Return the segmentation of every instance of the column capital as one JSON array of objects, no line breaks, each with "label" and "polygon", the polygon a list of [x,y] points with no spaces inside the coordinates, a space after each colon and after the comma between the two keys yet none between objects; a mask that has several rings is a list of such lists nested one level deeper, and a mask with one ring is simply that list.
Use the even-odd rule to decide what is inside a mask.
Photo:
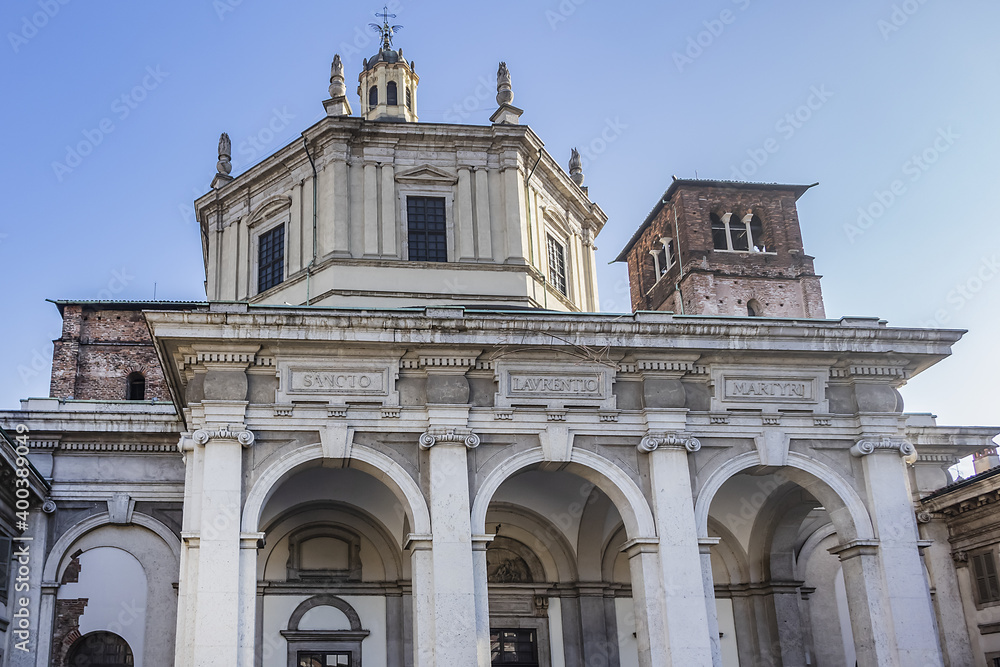
[{"label": "column capital", "polygon": [[421,449],[429,449],[435,445],[441,443],[447,443],[462,444],[469,449],[473,449],[479,446],[481,442],[480,437],[469,429],[464,428],[442,427],[430,427],[427,431],[420,435],[418,443]]},{"label": "column capital", "polygon": [[638,446],[638,451],[649,453],[661,448],[668,449],[685,449],[687,452],[692,453],[699,451],[701,447],[701,441],[687,433],[663,432],[654,432],[650,431],[640,442]]},{"label": "column capital", "polygon": [[252,549],[256,550],[264,547],[264,544],[263,544],[266,534],[262,532],[254,532],[250,533],[241,533],[240,538],[240,549]]},{"label": "column capital", "polygon": [[190,437],[196,445],[205,445],[211,440],[217,439],[226,440],[236,440],[245,448],[252,446],[255,440],[255,434],[246,428],[244,424],[234,425],[229,425],[215,430],[203,429],[196,430]]},{"label": "column capital", "polygon": [[907,440],[884,437],[879,438],[875,437],[861,439],[853,446],[849,450],[852,456],[859,458],[869,455],[878,451],[889,451],[894,452],[903,457],[910,457],[916,454],[915,446]]},{"label": "column capital", "polygon": [[712,547],[717,546],[721,541],[721,537],[698,537],[699,552],[703,555],[710,555]]},{"label": "column capital", "polygon": [[497,536],[495,533],[493,534],[475,534],[471,536],[472,542],[472,547],[473,551],[485,551],[488,549],[489,545]]}]

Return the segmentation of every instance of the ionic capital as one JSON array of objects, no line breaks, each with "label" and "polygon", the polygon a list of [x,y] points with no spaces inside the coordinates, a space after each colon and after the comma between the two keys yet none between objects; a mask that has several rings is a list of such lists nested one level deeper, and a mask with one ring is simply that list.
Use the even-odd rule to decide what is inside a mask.
[{"label": "ionic capital", "polygon": [[699,451],[701,447],[701,442],[696,438],[688,434],[676,433],[656,433],[650,432],[641,440],[638,446],[639,451],[648,453],[660,448],[673,448],[678,449],[682,448],[691,453]]},{"label": "ionic capital", "polygon": [[237,440],[243,447],[247,448],[253,445],[255,438],[255,434],[243,426],[237,427],[231,425],[217,430],[198,429],[192,435],[193,442],[198,445],[206,445],[210,440],[219,439]]},{"label": "ionic capital", "polygon": [[852,456],[859,458],[869,455],[877,451],[893,451],[904,457],[914,456],[916,452],[915,448],[910,442],[900,439],[894,439],[886,437],[877,440],[873,439],[864,439],[859,441],[853,446],[849,450]]},{"label": "ionic capital", "polygon": [[432,427],[426,432],[420,435],[418,442],[421,449],[429,449],[435,445],[441,443],[450,443],[463,444],[469,449],[473,449],[479,446],[481,442],[480,437],[468,429],[444,427]]}]

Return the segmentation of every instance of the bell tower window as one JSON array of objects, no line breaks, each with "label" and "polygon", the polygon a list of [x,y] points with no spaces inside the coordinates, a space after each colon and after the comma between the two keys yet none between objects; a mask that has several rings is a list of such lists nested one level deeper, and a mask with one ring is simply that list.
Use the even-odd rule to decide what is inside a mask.
[{"label": "bell tower window", "polygon": [[558,291],[568,296],[566,274],[565,249],[563,245],[552,236],[548,234],[547,239],[547,252],[549,272],[549,280]]},{"label": "bell tower window", "polygon": [[763,224],[759,216],[750,213],[742,218],[733,213],[726,213],[722,216],[712,213],[710,217],[713,242],[714,249],[742,252],[765,252]]},{"label": "bell tower window", "polygon": [[386,101],[387,105],[394,106],[398,105],[397,98],[397,85],[395,81],[390,81],[387,85],[387,90]]},{"label": "bell tower window", "polygon": [[761,306],[759,302],[755,299],[751,299],[747,304],[748,317],[761,317],[763,314]]},{"label": "bell tower window", "polygon": [[378,105],[378,91],[377,86],[372,85],[369,90],[368,99],[369,107],[373,108]]}]

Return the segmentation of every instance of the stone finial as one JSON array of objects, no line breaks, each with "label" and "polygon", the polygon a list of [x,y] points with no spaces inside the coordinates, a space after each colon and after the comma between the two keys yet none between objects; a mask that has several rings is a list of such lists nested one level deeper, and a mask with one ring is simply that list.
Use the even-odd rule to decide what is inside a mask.
[{"label": "stone finial", "polygon": [[344,69],[340,54],[335,54],[331,67],[331,71],[329,91],[330,97],[334,99],[345,96],[347,92],[344,77]]},{"label": "stone finial", "polygon": [[511,103],[513,99],[513,94],[511,84],[511,79],[509,71],[505,62],[500,62],[497,77],[497,103],[502,106]]},{"label": "stone finial", "polygon": [[577,149],[573,147],[569,163],[570,177],[577,185],[582,187],[585,178],[583,174],[581,157]]},{"label": "stone finial", "polygon": [[222,133],[219,140],[218,149],[218,154],[217,173],[213,179],[211,185],[214,190],[222,187],[234,179],[230,174],[232,170],[231,157],[231,142],[228,134]]},{"label": "stone finial", "polygon": [[352,112],[349,101],[347,99],[347,90],[344,77],[344,67],[341,58],[339,54],[335,54],[331,67],[330,83],[329,88],[330,99],[323,102],[325,108],[328,116],[349,116]]},{"label": "stone finial", "polygon": [[232,170],[231,159],[231,142],[227,133],[222,133],[219,140],[218,149],[218,157],[217,170],[220,175],[229,176]]}]

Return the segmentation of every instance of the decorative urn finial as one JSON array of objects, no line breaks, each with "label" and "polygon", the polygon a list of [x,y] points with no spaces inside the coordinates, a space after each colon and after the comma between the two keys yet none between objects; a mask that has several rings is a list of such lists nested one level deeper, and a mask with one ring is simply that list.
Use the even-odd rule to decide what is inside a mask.
[{"label": "decorative urn finial", "polygon": [[512,90],[510,73],[505,62],[500,62],[497,77],[497,103],[502,106],[511,103],[513,99],[513,94]]},{"label": "decorative urn finial", "polygon": [[218,149],[218,157],[217,170],[220,175],[225,176],[229,176],[232,170],[231,159],[231,142],[227,133],[222,133],[219,140]]},{"label": "decorative urn finial", "polygon": [[581,157],[577,149],[573,147],[569,163],[570,177],[577,185],[582,187],[584,181],[584,177],[582,169],[582,162]]},{"label": "decorative urn finial", "polygon": [[345,97],[347,92],[344,76],[344,69],[340,54],[335,54],[331,67],[331,71],[329,91],[330,96],[333,100],[339,97]]}]

